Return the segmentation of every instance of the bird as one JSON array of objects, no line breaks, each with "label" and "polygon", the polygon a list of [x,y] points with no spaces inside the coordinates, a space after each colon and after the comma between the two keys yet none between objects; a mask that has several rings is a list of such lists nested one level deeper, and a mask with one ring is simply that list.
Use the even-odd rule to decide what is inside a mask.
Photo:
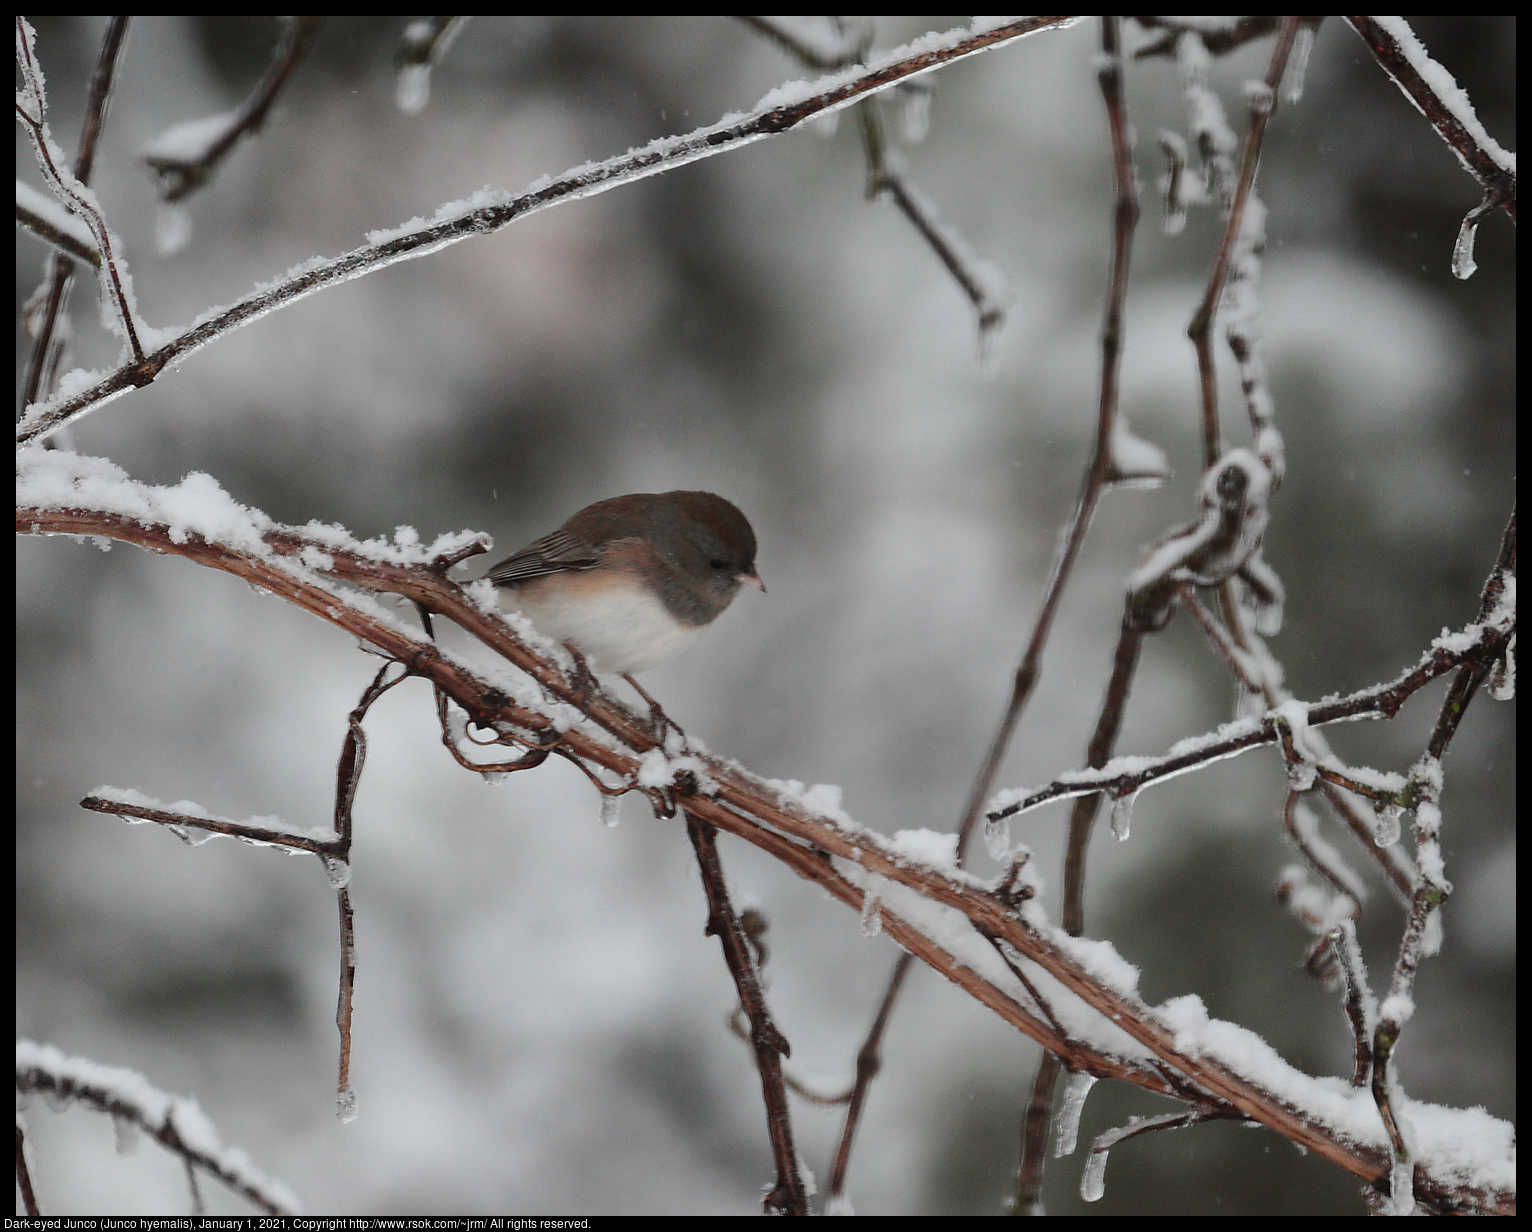
[{"label": "bird", "polygon": [[661,493],[635,493],[600,500],[578,511],[560,527],[498,562],[484,576],[498,588],[501,607],[529,616],[537,630],[564,643],[595,671],[620,674],[658,708],[632,677],[671,660],[692,644],[730,604],[743,586],[766,591],[756,567],[757,541],[749,520],[734,504],[712,492],[679,490]]}]

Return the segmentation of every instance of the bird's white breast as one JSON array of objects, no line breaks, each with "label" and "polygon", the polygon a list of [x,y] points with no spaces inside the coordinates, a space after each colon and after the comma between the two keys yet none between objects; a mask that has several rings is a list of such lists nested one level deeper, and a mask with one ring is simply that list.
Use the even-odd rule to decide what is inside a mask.
[{"label": "bird's white breast", "polygon": [[576,647],[597,671],[631,674],[648,670],[678,655],[700,636],[706,626],[688,626],[677,621],[658,598],[634,578],[613,579],[595,572],[557,574],[501,590],[502,606],[526,614],[541,633]]}]

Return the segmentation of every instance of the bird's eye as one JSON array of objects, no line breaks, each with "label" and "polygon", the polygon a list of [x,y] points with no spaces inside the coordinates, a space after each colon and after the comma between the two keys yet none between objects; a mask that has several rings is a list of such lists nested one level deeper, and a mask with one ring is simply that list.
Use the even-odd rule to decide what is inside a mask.
[{"label": "bird's eye", "polygon": [[716,570],[721,570],[729,567],[729,561],[718,559],[714,559],[709,561],[710,567]]}]

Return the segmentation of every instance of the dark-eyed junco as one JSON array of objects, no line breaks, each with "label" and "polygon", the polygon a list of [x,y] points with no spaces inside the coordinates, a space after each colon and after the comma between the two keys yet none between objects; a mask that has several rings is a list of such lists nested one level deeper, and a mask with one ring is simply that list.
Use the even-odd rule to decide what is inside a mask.
[{"label": "dark-eyed junco", "polygon": [[577,512],[559,529],[539,539],[492,567],[485,576],[500,588],[501,606],[526,614],[540,632],[567,643],[587,657],[596,670],[631,675],[667,662],[691,644],[728,606],[743,584],[765,591],[755,566],[756,540],[751,524],[731,502],[706,491],[628,494],[599,501]]}]

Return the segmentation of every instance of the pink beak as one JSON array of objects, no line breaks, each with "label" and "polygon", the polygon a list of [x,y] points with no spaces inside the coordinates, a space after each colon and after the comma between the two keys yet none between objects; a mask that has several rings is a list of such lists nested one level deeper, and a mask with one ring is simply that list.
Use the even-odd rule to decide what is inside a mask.
[{"label": "pink beak", "polygon": [[747,585],[757,589],[763,593],[767,592],[763,582],[756,572],[736,574],[736,580],[743,585]]}]

